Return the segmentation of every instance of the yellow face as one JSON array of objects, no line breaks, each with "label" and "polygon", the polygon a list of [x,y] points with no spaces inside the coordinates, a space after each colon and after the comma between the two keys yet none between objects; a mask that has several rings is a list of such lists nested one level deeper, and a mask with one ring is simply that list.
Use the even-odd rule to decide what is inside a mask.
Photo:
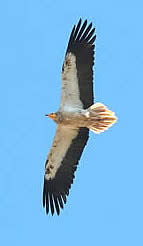
[{"label": "yellow face", "polygon": [[55,113],[51,113],[46,115],[47,116],[53,120],[57,119],[56,118],[56,114]]}]

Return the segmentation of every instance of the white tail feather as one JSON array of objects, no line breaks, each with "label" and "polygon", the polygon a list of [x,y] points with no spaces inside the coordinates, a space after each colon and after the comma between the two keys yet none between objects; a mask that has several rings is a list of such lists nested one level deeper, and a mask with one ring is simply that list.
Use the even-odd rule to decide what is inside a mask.
[{"label": "white tail feather", "polygon": [[117,116],[116,118],[115,113],[110,110],[104,105],[101,103],[97,103],[88,108],[89,116],[89,123],[88,128],[92,131],[98,134],[105,131],[106,130],[110,127],[117,121]]}]

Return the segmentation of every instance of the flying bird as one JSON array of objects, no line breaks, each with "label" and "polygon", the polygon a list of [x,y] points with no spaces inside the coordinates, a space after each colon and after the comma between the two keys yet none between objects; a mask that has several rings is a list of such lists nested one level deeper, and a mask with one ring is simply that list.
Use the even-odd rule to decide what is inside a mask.
[{"label": "flying bird", "polygon": [[96,39],[95,30],[92,26],[92,22],[88,25],[86,19],[82,25],[81,18],[76,26],[74,24],[69,40],[62,70],[62,89],[60,107],[56,113],[52,113],[45,115],[47,116],[57,123],[57,127],[56,134],[45,164],[45,171],[43,193],[43,205],[46,209],[47,214],[51,211],[52,216],[56,210],[58,216],[60,213],[60,209],[63,209],[65,203],[75,176],[74,174],[77,168],[78,163],[89,136],[89,129],[96,133],[100,133],[107,129],[116,122],[117,119],[114,112],[110,110],[102,103],[94,103],[93,92],[93,74],[95,39]]}]

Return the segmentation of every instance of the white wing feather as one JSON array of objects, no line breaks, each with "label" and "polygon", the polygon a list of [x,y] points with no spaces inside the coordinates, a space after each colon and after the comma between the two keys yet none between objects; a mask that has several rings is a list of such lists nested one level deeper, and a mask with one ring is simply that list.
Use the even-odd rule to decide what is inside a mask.
[{"label": "white wing feather", "polygon": [[60,111],[71,111],[77,109],[83,109],[83,105],[80,99],[80,94],[78,85],[78,81],[76,63],[76,57],[71,53],[67,53],[63,66],[62,77],[62,94],[61,98]]},{"label": "white wing feather", "polygon": [[56,136],[55,134],[54,140],[47,159],[48,159],[45,169],[45,177],[47,180],[52,179],[55,177],[57,171],[60,166],[63,159],[64,158],[67,151],[72,142],[72,141],[78,134],[78,129],[74,129],[61,125],[57,125]]}]

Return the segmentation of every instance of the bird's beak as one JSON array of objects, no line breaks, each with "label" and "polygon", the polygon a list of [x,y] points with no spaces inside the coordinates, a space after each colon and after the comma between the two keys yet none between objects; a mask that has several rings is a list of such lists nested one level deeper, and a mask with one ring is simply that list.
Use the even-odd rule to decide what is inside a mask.
[{"label": "bird's beak", "polygon": [[47,116],[53,120],[56,118],[56,114],[55,113],[52,113],[44,115]]}]

